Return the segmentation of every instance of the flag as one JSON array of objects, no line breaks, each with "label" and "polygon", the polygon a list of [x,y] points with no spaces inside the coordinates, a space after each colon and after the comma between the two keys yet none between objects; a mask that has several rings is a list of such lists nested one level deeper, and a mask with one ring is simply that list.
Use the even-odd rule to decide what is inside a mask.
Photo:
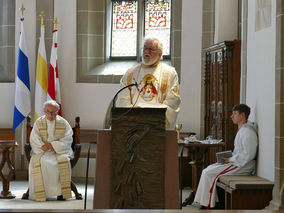
[{"label": "flag", "polygon": [[35,115],[34,120],[43,115],[44,115],[43,107],[43,103],[47,100],[48,78],[47,62],[46,58],[46,54],[44,36],[45,28],[44,24],[41,24],[41,33],[38,51],[37,62],[36,75],[35,96]]},{"label": "flag", "polygon": [[24,19],[23,17],[19,20],[21,20],[21,30],[19,42],[19,52],[18,57],[17,74],[15,82],[15,104],[14,108],[13,127],[14,132],[15,130],[28,115],[31,111],[31,98],[30,89],[29,68],[28,63],[27,48],[25,40],[24,25]]},{"label": "flag", "polygon": [[53,39],[51,53],[49,70],[48,85],[48,91],[47,100],[55,100],[60,106],[60,108],[58,114],[61,115],[62,115],[61,106],[61,99],[60,88],[58,72],[57,55],[57,45],[58,47],[57,38],[57,29],[54,29],[53,32]]}]

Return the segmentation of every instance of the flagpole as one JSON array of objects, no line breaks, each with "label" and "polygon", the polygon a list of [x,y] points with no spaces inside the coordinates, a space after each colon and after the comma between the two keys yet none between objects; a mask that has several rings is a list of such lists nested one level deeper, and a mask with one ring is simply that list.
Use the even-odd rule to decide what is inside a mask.
[{"label": "flagpole", "polygon": [[60,108],[59,112],[58,113],[61,117],[62,115],[62,109],[61,94],[60,89],[59,76],[58,69],[59,71],[58,66],[58,55],[57,51],[58,45],[57,35],[58,31],[58,19],[56,16],[55,23],[55,29],[56,33],[55,40],[56,44],[55,42],[56,55],[55,70],[56,76],[55,81],[56,85],[55,83],[56,98],[56,102],[59,104]]},{"label": "flagpole", "polygon": [[[24,146],[26,141],[25,138],[25,134],[26,136],[25,132],[26,120],[26,116],[25,118],[21,124],[21,169],[24,169],[24,160],[23,162],[24,156]],[[21,8],[18,9],[21,11],[21,20],[23,23],[24,19],[24,12],[26,9],[22,3]],[[27,116],[30,114],[29,112]],[[23,33],[22,31],[21,33]]]},{"label": "flagpole", "polygon": [[55,29],[58,30],[58,20],[57,16],[54,23],[55,25]]},{"label": "flagpole", "polygon": [[41,25],[45,26],[44,25],[44,19],[45,15],[44,11],[41,11],[41,15],[40,13],[41,19]]},{"label": "flagpole", "polygon": [[[25,130],[24,127],[26,125],[22,125],[26,123],[26,118],[25,118],[22,123],[21,128],[21,167],[23,170],[24,166],[23,162],[24,150],[24,142],[25,144],[24,135]],[[22,4],[21,8],[18,9],[21,11],[21,19],[25,18],[24,17],[24,14],[25,8],[23,4]]]},{"label": "flagpole", "polygon": [[25,17],[24,16],[24,13],[25,9],[23,3],[21,7],[19,10],[21,10],[22,17],[21,18]]}]

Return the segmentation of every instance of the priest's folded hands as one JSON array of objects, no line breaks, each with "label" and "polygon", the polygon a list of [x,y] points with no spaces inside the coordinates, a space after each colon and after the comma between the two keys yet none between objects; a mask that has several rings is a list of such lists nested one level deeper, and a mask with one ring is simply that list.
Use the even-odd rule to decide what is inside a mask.
[{"label": "priest's folded hands", "polygon": [[43,147],[41,147],[43,151],[54,150],[51,144],[52,143],[46,142],[45,141],[44,145],[41,146]]}]

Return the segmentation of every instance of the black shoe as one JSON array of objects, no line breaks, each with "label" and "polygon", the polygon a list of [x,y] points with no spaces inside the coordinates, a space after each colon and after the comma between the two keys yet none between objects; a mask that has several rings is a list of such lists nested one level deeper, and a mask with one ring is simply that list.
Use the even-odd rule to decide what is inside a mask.
[{"label": "black shoe", "polygon": [[208,209],[204,206],[202,206],[198,209],[201,210],[203,210]]},{"label": "black shoe", "polygon": [[58,195],[60,196],[57,196],[57,200],[60,201],[64,201],[65,200],[62,195]]},{"label": "black shoe", "polygon": [[225,209],[225,206],[223,202],[217,202],[215,205],[214,209]]}]

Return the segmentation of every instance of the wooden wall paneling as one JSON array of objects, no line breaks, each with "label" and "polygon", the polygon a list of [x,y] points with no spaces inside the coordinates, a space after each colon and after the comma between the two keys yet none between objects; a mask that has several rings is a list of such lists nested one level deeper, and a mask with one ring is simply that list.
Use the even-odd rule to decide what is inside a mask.
[{"label": "wooden wall paneling", "polygon": [[204,127],[205,132],[207,132],[209,131],[208,128],[210,126],[206,125],[206,124],[210,123],[209,122],[209,114],[210,116],[209,110],[209,106],[208,108],[209,102],[209,98],[210,80],[210,69],[211,65],[210,60],[210,54],[208,53],[206,53],[205,60],[205,70],[204,74],[205,74],[204,78],[204,82],[205,100],[205,118],[204,116],[205,122],[205,128]]}]

